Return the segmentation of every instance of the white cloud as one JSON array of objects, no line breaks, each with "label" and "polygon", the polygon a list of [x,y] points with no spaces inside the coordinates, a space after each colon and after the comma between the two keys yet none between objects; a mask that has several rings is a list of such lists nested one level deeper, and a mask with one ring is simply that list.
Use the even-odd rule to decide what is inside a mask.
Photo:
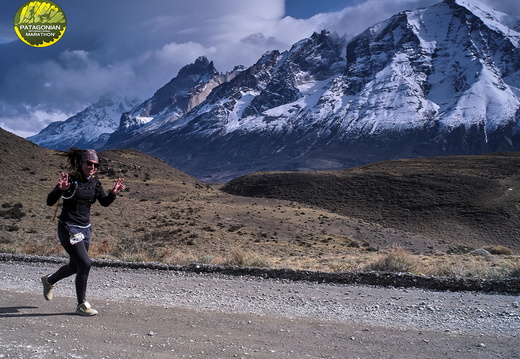
[{"label": "white cloud", "polygon": [[14,114],[10,117],[11,121],[3,122],[5,121],[0,121],[0,127],[21,137],[27,137],[35,134],[34,131],[34,127],[37,126],[43,128],[56,121],[63,121],[75,114],[76,113],[68,113],[57,110],[56,112],[48,109],[40,110],[30,107],[26,107],[24,112],[17,111],[17,114]]}]

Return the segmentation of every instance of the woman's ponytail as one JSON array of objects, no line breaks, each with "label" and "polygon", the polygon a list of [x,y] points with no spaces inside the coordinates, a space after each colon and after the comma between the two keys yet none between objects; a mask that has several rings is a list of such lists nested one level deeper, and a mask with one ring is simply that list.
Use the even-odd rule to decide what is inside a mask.
[{"label": "woman's ponytail", "polygon": [[83,150],[82,150],[78,148],[72,147],[65,151],[64,152],[60,154],[66,157],[67,157],[67,161],[69,165],[69,170],[73,173],[81,173],[81,158]]}]

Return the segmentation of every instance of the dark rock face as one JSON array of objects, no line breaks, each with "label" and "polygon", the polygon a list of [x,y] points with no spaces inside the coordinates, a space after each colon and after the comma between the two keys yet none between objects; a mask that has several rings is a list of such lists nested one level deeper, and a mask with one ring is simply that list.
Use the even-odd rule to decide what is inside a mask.
[{"label": "dark rock face", "polygon": [[225,76],[220,74],[215,68],[213,62],[211,62],[205,57],[200,57],[192,64],[187,65],[180,70],[177,76],[155,93],[153,97],[149,99],[131,111],[122,114],[119,127],[110,137],[106,145],[109,146],[120,141],[124,142],[146,124],[155,119],[168,118],[171,123],[181,117],[194,107],[204,100],[211,89],[225,81]]}]

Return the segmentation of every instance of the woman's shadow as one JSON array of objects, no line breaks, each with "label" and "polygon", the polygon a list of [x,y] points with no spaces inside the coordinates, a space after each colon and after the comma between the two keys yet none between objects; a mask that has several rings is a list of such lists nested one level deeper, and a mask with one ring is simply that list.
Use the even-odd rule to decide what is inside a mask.
[{"label": "woman's shadow", "polygon": [[[74,315],[74,313],[28,313],[24,310],[30,310],[39,309],[39,307],[31,306],[15,306],[13,307],[0,307],[0,318],[27,317],[38,317],[53,316]],[[25,312],[21,312],[22,309]]]}]

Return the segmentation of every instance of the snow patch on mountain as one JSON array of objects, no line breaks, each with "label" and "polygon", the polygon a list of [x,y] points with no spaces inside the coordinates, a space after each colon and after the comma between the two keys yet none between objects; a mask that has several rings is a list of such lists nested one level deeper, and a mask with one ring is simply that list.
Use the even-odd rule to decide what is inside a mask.
[{"label": "snow patch on mountain", "polygon": [[101,148],[106,142],[111,133],[118,129],[119,125],[119,119],[122,113],[126,112],[135,107],[140,101],[136,98],[130,99],[116,94],[112,92],[106,92],[97,102],[75,115],[64,121],[53,122],[37,134],[27,138],[29,140],[43,147],[59,150],[66,150],[71,147],[86,148]]},{"label": "snow patch on mountain", "polygon": [[493,30],[501,33],[505,36],[509,37],[517,48],[520,44],[520,20],[518,17],[502,13],[502,12],[495,10],[488,6],[478,1],[460,0],[456,0],[456,3],[467,9],[483,21],[486,26]]}]

